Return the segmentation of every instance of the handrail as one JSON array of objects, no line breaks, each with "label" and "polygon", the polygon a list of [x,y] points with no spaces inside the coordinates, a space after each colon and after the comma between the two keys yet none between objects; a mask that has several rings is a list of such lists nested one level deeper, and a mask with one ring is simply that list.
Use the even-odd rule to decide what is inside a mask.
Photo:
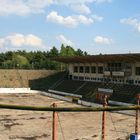
[{"label": "handrail", "polygon": [[14,105],[4,104],[0,104],[0,108],[3,109],[13,109],[20,110],[35,111],[46,111],[53,112],[51,111],[64,112],[94,112],[109,111],[113,111],[128,110],[135,110],[139,109],[140,111],[140,106],[125,106],[109,107],[111,106],[103,107],[52,107],[36,106],[28,106]]}]

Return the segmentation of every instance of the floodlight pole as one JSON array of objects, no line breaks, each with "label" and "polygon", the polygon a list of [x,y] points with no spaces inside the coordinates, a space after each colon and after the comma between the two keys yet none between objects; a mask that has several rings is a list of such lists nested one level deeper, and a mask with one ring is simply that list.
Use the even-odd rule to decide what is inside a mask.
[{"label": "floodlight pole", "polygon": [[[138,140],[138,132],[139,128],[138,130],[139,120],[139,109],[136,109],[136,114],[135,127],[135,133],[137,137],[137,140]],[[140,103],[140,94],[138,94],[137,99],[137,104],[139,107]]]},{"label": "floodlight pole", "polygon": [[[56,111],[53,111],[53,120],[52,124],[53,122],[52,126],[53,124],[52,133],[52,140],[56,140]],[[53,103],[53,106],[54,108],[57,107],[56,103]]]},{"label": "floodlight pole", "polygon": [[[105,140],[105,133],[106,119],[106,113],[107,112],[103,111],[102,116],[102,140]],[[103,107],[106,107],[107,105],[107,95],[104,95],[103,103]]]}]

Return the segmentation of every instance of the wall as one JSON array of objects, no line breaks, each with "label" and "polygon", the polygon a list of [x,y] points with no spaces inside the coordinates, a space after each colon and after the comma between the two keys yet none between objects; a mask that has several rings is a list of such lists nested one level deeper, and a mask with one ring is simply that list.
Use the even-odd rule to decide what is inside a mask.
[{"label": "wall", "polygon": [[51,70],[29,70],[13,69],[0,69],[0,87],[5,88],[19,88],[24,87],[28,88],[29,86],[29,80],[39,79],[40,78],[47,77],[56,73],[57,72],[59,71]]},{"label": "wall", "polygon": [[63,92],[54,90],[48,90],[49,92],[58,94],[62,95],[71,96],[82,98],[82,95],[78,95],[70,93]]},{"label": "wall", "polygon": [[29,93],[30,92],[30,88],[0,88],[0,93]]}]

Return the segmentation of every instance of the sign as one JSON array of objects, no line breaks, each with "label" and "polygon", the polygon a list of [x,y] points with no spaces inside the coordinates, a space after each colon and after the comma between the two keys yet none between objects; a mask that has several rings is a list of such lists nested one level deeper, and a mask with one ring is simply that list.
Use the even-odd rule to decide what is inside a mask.
[{"label": "sign", "polygon": [[109,93],[113,93],[113,90],[111,89],[99,88],[98,87],[98,92],[102,92]]},{"label": "sign", "polygon": [[98,92],[96,94],[96,101],[100,103],[104,103],[105,95],[107,99],[107,103],[108,102],[108,98],[112,95],[113,91],[112,89],[98,88]]},{"label": "sign", "polygon": [[104,75],[106,76],[110,76],[111,75],[110,71],[104,71]]},{"label": "sign", "polygon": [[124,72],[114,72],[116,71],[112,72],[112,76],[124,76]]}]

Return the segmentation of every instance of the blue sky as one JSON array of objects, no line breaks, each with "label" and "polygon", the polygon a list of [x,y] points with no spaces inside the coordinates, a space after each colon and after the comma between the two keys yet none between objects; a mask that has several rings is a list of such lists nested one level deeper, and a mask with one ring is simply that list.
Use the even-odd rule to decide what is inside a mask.
[{"label": "blue sky", "polygon": [[76,49],[79,48],[86,51],[90,54],[96,54],[103,53],[101,54],[120,53],[136,53],[140,52],[140,0],[75,0],[0,0],[0,52],[11,50],[24,50],[28,51],[35,50],[47,51],[54,46],[59,49],[62,43],[66,45],[70,45]]}]

